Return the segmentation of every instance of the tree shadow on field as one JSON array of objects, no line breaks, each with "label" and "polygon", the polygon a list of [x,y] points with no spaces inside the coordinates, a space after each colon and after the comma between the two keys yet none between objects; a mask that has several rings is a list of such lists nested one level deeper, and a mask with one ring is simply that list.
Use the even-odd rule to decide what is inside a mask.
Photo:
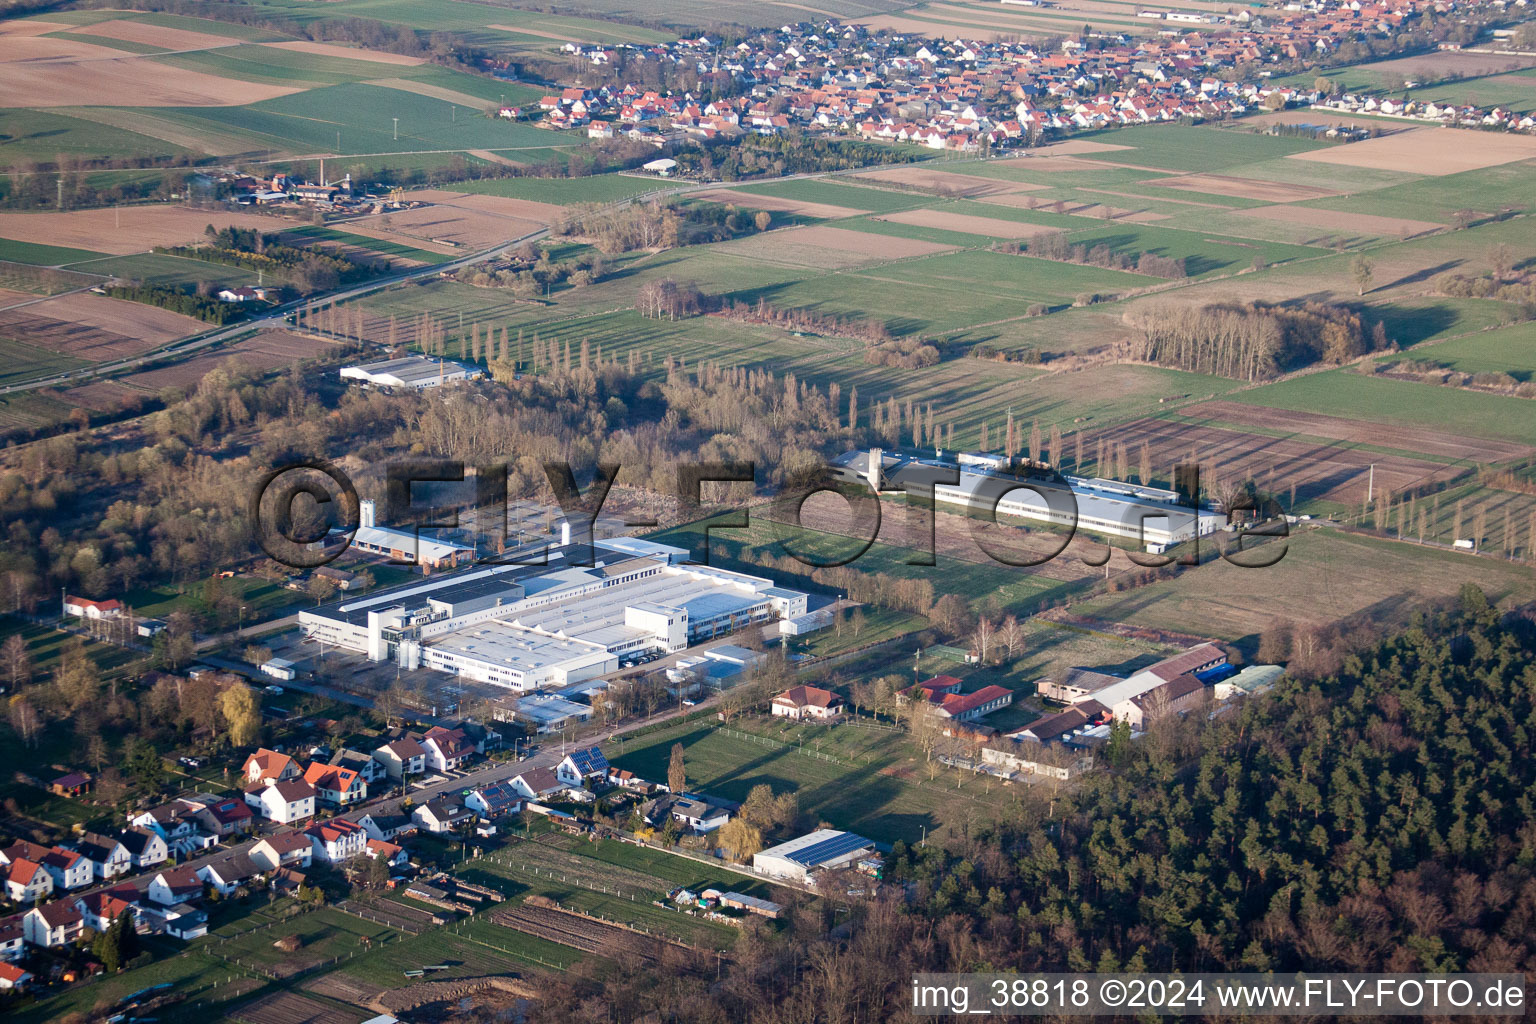
[{"label": "tree shadow on field", "polygon": [[1455,258],[1434,266],[1421,269],[1410,273],[1396,280],[1376,286],[1375,290],[1423,282],[1462,265],[1465,261],[1459,258]]}]

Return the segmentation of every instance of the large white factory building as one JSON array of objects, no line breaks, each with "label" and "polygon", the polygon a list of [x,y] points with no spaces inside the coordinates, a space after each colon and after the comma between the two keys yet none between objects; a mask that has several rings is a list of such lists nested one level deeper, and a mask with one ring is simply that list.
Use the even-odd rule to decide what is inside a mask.
[{"label": "large white factory building", "polygon": [[371,661],[396,661],[403,669],[428,668],[522,691],[569,684],[617,670],[620,657],[647,649],[673,652],[756,623],[806,614],[807,594],[778,587],[771,580],[685,562],[688,551],[632,537],[594,541],[593,566],[570,565],[576,546],[553,547],[544,566],[499,565],[476,568],[301,612],[299,623],[307,638],[365,654]]},{"label": "large white factory building", "polygon": [[1174,545],[1218,532],[1227,520],[1218,513],[1181,505],[1179,492],[1104,479],[1067,476],[1054,479],[1018,476],[1009,472],[1010,460],[991,453],[971,452],[949,457],[937,452],[933,458],[920,458],[875,449],[845,453],[832,464],[845,479],[858,479],[877,491],[902,489],[904,480],[919,479],[922,467],[958,472],[958,483],[934,485],[934,502],[1011,516],[1137,541],[1150,553],[1161,553]]}]

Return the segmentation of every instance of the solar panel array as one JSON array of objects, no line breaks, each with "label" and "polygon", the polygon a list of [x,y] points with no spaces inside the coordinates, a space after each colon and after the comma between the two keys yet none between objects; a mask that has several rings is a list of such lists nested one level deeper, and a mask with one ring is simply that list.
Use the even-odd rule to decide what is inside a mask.
[{"label": "solar panel array", "polygon": [[583,775],[606,773],[609,768],[609,762],[599,748],[591,747],[575,751],[570,755],[578,771]]},{"label": "solar panel array", "polygon": [[874,845],[870,840],[852,833],[843,833],[820,841],[802,849],[783,854],[788,858],[808,868]]}]

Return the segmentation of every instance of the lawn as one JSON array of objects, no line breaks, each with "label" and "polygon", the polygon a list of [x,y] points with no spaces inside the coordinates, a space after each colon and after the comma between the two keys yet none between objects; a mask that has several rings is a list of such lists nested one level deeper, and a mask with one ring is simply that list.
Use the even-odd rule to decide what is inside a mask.
[{"label": "lawn", "polygon": [[1516,162],[1456,174],[1422,178],[1415,181],[1347,196],[1341,196],[1303,202],[1301,206],[1388,217],[1396,217],[1450,223],[1454,212],[1469,207],[1489,214],[1507,206],[1526,210],[1532,202],[1530,162]]},{"label": "lawn", "polygon": [[[300,153],[376,154],[430,150],[540,150],[555,145],[574,145],[578,139],[485,116],[477,110],[399,89],[354,82],[324,87],[243,107],[181,108],[161,115],[193,129],[237,130],[273,148]],[[394,118],[399,120],[397,139]]]},{"label": "lawn", "polygon": [[1411,358],[1430,362],[1462,373],[1507,372],[1522,381],[1529,381],[1536,372],[1536,322],[1526,321],[1521,323],[1482,332],[1432,345],[1426,345],[1410,354]]},{"label": "lawn", "polygon": [[8,1010],[8,1020],[14,1024],[49,1024],[67,1019],[71,1014],[88,1013],[97,1005],[114,1003],[125,996],[154,985],[171,983],[182,1001],[157,1012],[158,1019],[169,1024],[215,1021],[233,1003],[246,998],[266,983],[253,975],[214,957],[195,952],[180,954],[178,943],[153,942],[152,951],[156,959],[148,965],[87,984],[76,985],[57,995],[32,1004]]},{"label": "lawn", "polygon": [[1341,369],[1309,374],[1266,386],[1234,393],[1230,399],[1246,404],[1452,431],[1468,436],[1498,438],[1536,445],[1536,417],[1528,400],[1414,382],[1370,377],[1352,370]]},{"label": "lawn", "polygon": [[0,238],[0,260],[4,260],[40,266],[59,266],[102,257],[106,254],[83,250]]},{"label": "lawn", "polygon": [[[50,626],[29,623],[9,616],[0,616],[0,638],[19,633],[26,642],[35,677],[52,670],[70,641],[80,638],[76,635]],[[90,639],[85,639],[85,649],[103,672],[108,672],[133,662],[138,655],[124,648]],[[51,609],[46,605],[38,611],[45,616],[58,612],[58,607],[55,603]]]},{"label": "lawn", "polygon": [[932,203],[932,197],[868,186],[844,184],[828,179],[803,179],[794,181],[738,185],[731,186],[734,190],[746,193],[825,204],[878,213],[883,213],[916,208]]},{"label": "lawn", "polygon": [[[298,915],[265,928],[248,930],[226,942],[219,942],[217,949],[219,955],[248,964],[253,963],[270,969],[286,961],[317,962],[362,950],[361,939],[366,938],[374,943],[399,941],[404,935],[389,926],[373,923],[331,908],[323,908]],[[273,943],[284,936],[297,937],[301,943],[299,951],[290,954],[274,947]]]},{"label": "lawn", "polygon": [[550,178],[528,177],[498,178],[453,184],[447,187],[456,192],[500,196],[561,205],[584,203],[608,203],[668,187],[666,183],[655,179],[616,174],[604,174],[574,178]]},{"label": "lawn", "polygon": [[43,377],[67,370],[90,365],[88,361],[76,359],[0,336],[0,385],[38,377]]},{"label": "lawn", "polygon": [[1143,126],[1084,134],[1080,137],[1099,143],[1131,148],[1088,154],[1091,159],[1111,163],[1154,167],[1175,171],[1216,171],[1322,148],[1323,144],[1300,138],[1267,135],[1245,128],[1226,128],[1172,124]]},{"label": "lawn", "polygon": [[[189,149],[123,128],[74,117],[55,111],[12,108],[0,111],[0,166],[14,166],[28,161],[52,163],[60,154],[85,158],[117,158],[161,155],[178,156],[191,154]],[[4,187],[9,190],[8,179]]]},{"label": "lawn", "polygon": [[241,268],[211,263],[196,259],[157,253],[143,253],[134,255],[92,260],[72,269],[141,281],[145,284],[178,287],[191,287],[203,282],[210,282],[224,288],[257,283],[258,273]]},{"label": "lawn", "polygon": [[284,227],[281,234],[317,241],[334,241],[390,256],[399,257],[427,263],[447,263],[455,257],[413,247],[407,244],[355,234],[340,229],[315,225],[306,225],[295,227]]},{"label": "lawn", "polygon": [[428,930],[419,935],[383,945],[357,956],[339,966],[339,973],[388,988],[398,988],[414,983],[402,976],[404,971],[419,969],[426,965],[449,963],[449,970],[432,973],[430,981],[440,981],[502,973],[519,975],[532,963],[560,969],[586,957],[575,949],[497,925],[486,919],[473,919],[454,925]]},{"label": "lawn", "polygon": [[122,595],[122,600],[136,615],[160,618],[181,610],[205,615],[210,609],[208,597],[214,592],[232,595],[246,606],[245,618],[248,623],[259,621],[260,617],[295,604],[304,605],[310,601],[305,595],[285,588],[279,583],[254,577],[236,576],[230,578],[192,582],[184,585],[164,584],[153,587],[141,587]]},{"label": "lawn", "polygon": [[822,727],[822,731],[873,739],[878,748],[867,757],[854,762],[816,749],[814,739],[802,745],[767,738],[743,740],[740,728],[694,723],[661,730],[621,744],[609,743],[609,755],[614,765],[652,779],[665,778],[673,743],[682,743],[689,788],[740,802],[757,784],[768,784],[777,791],[796,791],[801,812],[810,821],[823,821],[882,842],[915,841],[939,827],[990,820],[1009,802],[1000,795],[987,797],[982,780],[963,781],[958,789],[951,777],[928,778],[923,755],[898,732],[867,732],[854,725]]},{"label": "lawn", "polygon": [[[978,606],[1005,607],[1023,614],[1056,604],[1088,585],[1087,580],[1062,581],[1028,567],[1015,567],[985,559],[978,548],[976,561],[963,561],[940,552],[935,566],[910,564],[925,556],[921,551],[879,543],[871,545],[860,554],[865,542],[855,538],[799,529],[755,515],[746,529],[733,529],[717,525],[708,533],[709,545],[705,551],[705,528],[713,522],[707,519],[650,535],[650,539],[690,549],[697,561],[739,571],[760,572],[768,560],[787,557],[792,550],[811,560],[828,562],[854,560],[849,564],[860,572],[900,579],[932,580],[937,596],[953,592]],[[806,565],[799,573],[776,570],[786,585],[827,593],[833,592],[811,579],[812,568]],[[880,638],[879,627],[892,635],[903,635],[888,623],[872,629],[869,621],[855,640],[859,646]],[[899,514],[895,507],[884,510],[885,515]]]}]

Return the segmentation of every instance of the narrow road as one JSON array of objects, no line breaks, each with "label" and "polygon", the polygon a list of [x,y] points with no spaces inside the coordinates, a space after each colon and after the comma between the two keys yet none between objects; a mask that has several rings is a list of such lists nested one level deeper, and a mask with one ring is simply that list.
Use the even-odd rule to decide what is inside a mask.
[{"label": "narrow road", "polygon": [[[543,239],[550,234],[548,227],[515,237],[491,247],[450,261],[385,275],[345,289],[284,304],[263,315],[205,333],[191,336],[149,353],[0,387],[0,395],[52,387],[72,386],[173,357],[187,355],[237,339],[252,331],[285,328],[290,315],[360,298],[399,284],[435,277],[443,272],[461,269],[506,253],[525,243]],[[607,204],[598,211],[605,212],[669,196],[730,187],[736,183],[714,182],[688,182],[669,187],[665,187]],[[871,168],[856,167],[829,171],[808,172],[754,180],[749,184],[757,184],[858,174]],[[942,161],[945,165],[1009,158],[993,157]]]}]

